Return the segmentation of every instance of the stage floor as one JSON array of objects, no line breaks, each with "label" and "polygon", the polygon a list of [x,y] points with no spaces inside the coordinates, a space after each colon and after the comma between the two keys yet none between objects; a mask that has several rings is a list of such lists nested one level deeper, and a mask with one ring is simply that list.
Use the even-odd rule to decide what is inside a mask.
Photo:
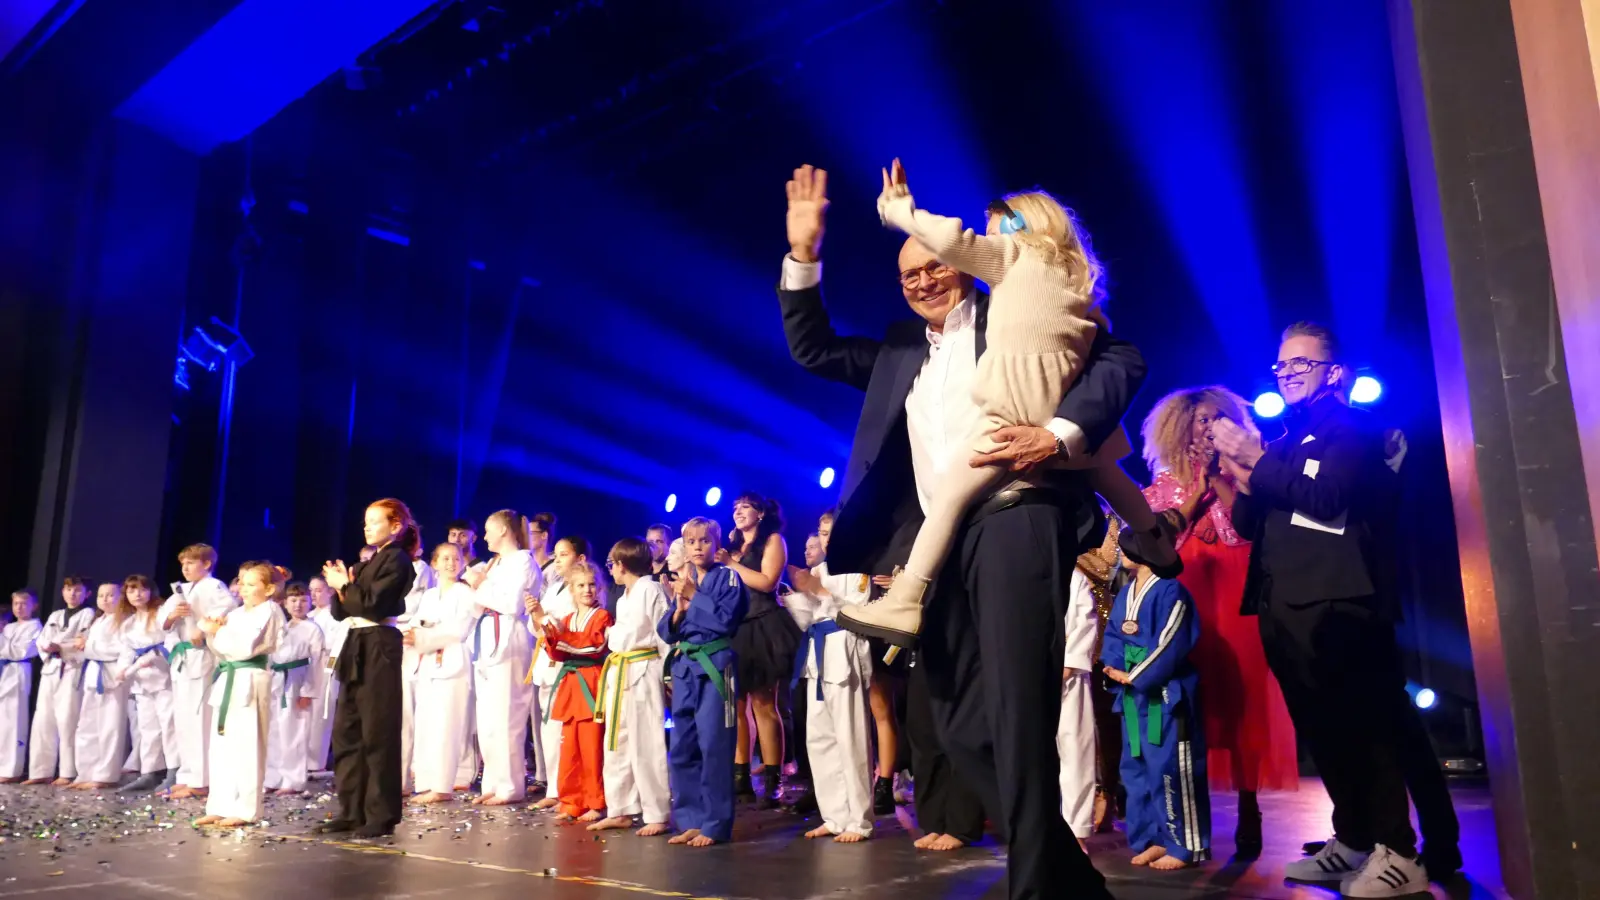
[{"label": "stage floor", "polygon": [[[70,794],[48,788],[0,786],[0,900],[23,898],[262,897],[415,898],[477,892],[486,897],[534,895],[559,900],[666,897],[783,900],[861,896],[876,898],[1003,898],[1003,850],[989,844],[949,854],[922,853],[912,848],[909,807],[881,819],[873,840],[854,846],[804,840],[801,834],[817,820],[782,811],[759,813],[741,806],[734,844],[698,850],[616,831],[597,836],[542,813],[480,809],[462,804],[412,811],[394,839],[368,843],[325,840],[306,834],[332,805],[327,793],[269,800],[270,819],[260,828],[228,832],[200,831],[187,824],[202,812],[200,802],[129,801],[110,793]],[[1267,850],[1259,862],[1230,862],[1234,809],[1231,797],[1216,797],[1214,816],[1216,860],[1192,871],[1162,874],[1132,867],[1120,832],[1093,839],[1092,855],[1120,900],[1164,900],[1180,898],[1330,898],[1337,893],[1283,882],[1282,864],[1298,856],[1300,842],[1324,836],[1329,806],[1319,783],[1308,780],[1299,794],[1264,796]],[[1439,898],[1503,898],[1488,791],[1480,786],[1456,788],[1467,871],[1433,892]]]}]

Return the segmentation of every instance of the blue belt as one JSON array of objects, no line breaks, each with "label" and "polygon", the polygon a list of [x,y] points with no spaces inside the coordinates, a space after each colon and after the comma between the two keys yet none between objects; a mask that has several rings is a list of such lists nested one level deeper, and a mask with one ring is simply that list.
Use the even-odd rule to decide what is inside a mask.
[{"label": "blue belt", "polygon": [[823,698],[823,666],[825,642],[828,636],[843,630],[833,618],[814,622],[806,631],[795,660],[791,689],[798,685],[804,674],[807,660],[814,653],[816,661],[815,698],[820,702]]},{"label": "blue belt", "polygon": [[85,659],[80,668],[80,684],[86,684],[87,672],[88,667],[92,664],[98,666],[98,675],[95,688],[95,692],[100,695],[104,695],[104,669],[105,663],[99,660]]},{"label": "blue belt", "polygon": [[487,617],[492,616],[494,620],[495,640],[495,649],[498,649],[501,638],[501,627],[500,620],[501,614],[492,610],[488,610],[480,614],[474,624],[473,631],[472,658],[475,663],[480,658],[481,644],[481,623]]},{"label": "blue belt", "polygon": [[134,649],[136,658],[141,657],[151,652],[159,652],[164,659],[170,659],[169,651],[165,647],[164,643],[159,643],[154,645]]}]

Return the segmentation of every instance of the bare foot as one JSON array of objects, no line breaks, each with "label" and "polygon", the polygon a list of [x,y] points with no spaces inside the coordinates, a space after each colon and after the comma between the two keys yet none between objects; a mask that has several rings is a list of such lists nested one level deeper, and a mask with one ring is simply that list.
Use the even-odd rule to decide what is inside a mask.
[{"label": "bare foot", "polygon": [[253,824],[251,821],[233,817],[223,819],[217,823],[217,827],[228,828],[234,828],[247,826]]},{"label": "bare foot", "polygon": [[943,836],[936,833],[929,833],[914,841],[914,848],[921,850],[925,850],[929,848],[933,842]]},{"label": "bare foot", "polygon": [[207,797],[209,792],[208,788],[201,787],[199,788],[190,788],[190,796],[198,798],[203,798]]},{"label": "bare foot", "polygon": [[599,821],[603,818],[603,814],[596,810],[590,810],[576,818],[576,821],[583,823],[590,823]]},{"label": "bare foot", "polygon": [[494,794],[481,794],[471,799],[470,803],[473,805],[483,805],[486,801],[494,798]]},{"label": "bare foot", "polygon": [[24,782],[24,779],[20,777],[12,777],[0,778],[0,784],[20,784]]},{"label": "bare foot", "polygon": [[669,839],[668,844],[687,844],[701,836],[700,829],[689,829]]},{"label": "bare foot", "polygon": [[551,798],[547,797],[531,805],[530,809],[539,810],[544,810],[553,808],[558,806],[560,802],[557,798]]},{"label": "bare foot", "polygon": [[1088,843],[1086,839],[1080,838],[1077,841],[1082,851],[1087,855],[1089,851]]},{"label": "bare foot", "polygon": [[807,840],[833,836],[833,833],[827,826],[823,825],[806,832],[804,836]]},{"label": "bare foot", "polygon": [[1109,799],[1103,791],[1097,791],[1093,800],[1092,825],[1093,829],[1097,831],[1101,829],[1104,824],[1109,812]]},{"label": "bare foot", "polygon": [[856,833],[846,831],[835,836],[834,841],[840,843],[855,843],[867,840],[866,836]]},{"label": "bare foot", "polygon": [[58,778],[48,783],[53,787],[69,787],[74,783],[71,779],[62,777],[64,778]]},{"label": "bare foot", "polygon": [[1132,865],[1141,866],[1148,865],[1166,855],[1165,849],[1159,846],[1153,846],[1146,849],[1131,859]]},{"label": "bare foot", "polygon": [[964,842],[950,835],[939,835],[936,840],[930,843],[926,849],[942,852],[948,852],[961,849],[966,846]]},{"label": "bare foot", "polygon": [[50,783],[50,779],[46,778],[31,778],[21,783],[25,786],[48,784]]},{"label": "bare foot", "polygon": [[458,793],[465,793],[470,791],[470,785],[454,785],[454,791]]},{"label": "bare foot", "polygon": [[491,796],[481,799],[481,805],[486,806],[508,806],[519,801],[508,798],[503,798],[496,796]]},{"label": "bare foot", "polygon": [[449,802],[455,800],[455,795],[451,793],[429,791],[421,794],[415,795],[412,799],[413,802],[420,805],[431,805]]},{"label": "bare foot", "polygon": [[711,846],[717,843],[715,840],[702,834],[700,834],[688,842],[688,846],[698,848]]},{"label": "bare foot", "polygon": [[636,836],[643,837],[652,837],[661,835],[668,832],[670,827],[665,823],[651,823],[645,825],[635,832]]},{"label": "bare foot", "polygon": [[216,825],[222,821],[221,816],[207,815],[194,820],[192,824],[198,827],[202,827]]},{"label": "bare foot", "polygon": [[632,821],[631,817],[623,816],[617,816],[599,820],[588,826],[587,830],[592,831],[599,831],[628,828],[632,825]]},{"label": "bare foot", "polygon": [[1171,855],[1163,855],[1163,856],[1151,862],[1149,867],[1153,870],[1172,871],[1187,868],[1190,864]]},{"label": "bare foot", "polygon": [[275,791],[274,793],[279,796],[297,795],[302,792],[291,788],[283,788]]}]

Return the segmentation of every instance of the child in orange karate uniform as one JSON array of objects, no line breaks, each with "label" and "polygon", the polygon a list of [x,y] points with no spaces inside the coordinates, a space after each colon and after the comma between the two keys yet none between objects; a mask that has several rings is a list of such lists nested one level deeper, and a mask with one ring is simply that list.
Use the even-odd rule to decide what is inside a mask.
[{"label": "child in orange karate uniform", "polygon": [[560,664],[553,700],[547,716],[563,723],[558,783],[561,814],[587,823],[600,820],[606,808],[603,783],[603,725],[595,721],[596,700],[611,618],[599,605],[600,581],[592,565],[582,565],[565,582],[576,610],[559,622],[549,619],[542,639],[551,659]]}]

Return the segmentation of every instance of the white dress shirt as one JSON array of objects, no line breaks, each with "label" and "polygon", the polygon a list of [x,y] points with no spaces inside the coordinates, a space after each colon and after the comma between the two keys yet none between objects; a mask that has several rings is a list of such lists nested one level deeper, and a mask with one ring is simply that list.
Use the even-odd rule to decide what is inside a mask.
[{"label": "white dress shirt", "polygon": [[[907,422],[916,488],[924,515],[930,511],[933,490],[940,476],[954,464],[966,465],[983,416],[971,393],[977,370],[976,333],[976,294],[975,289],[949,313],[941,332],[926,328],[930,351],[906,399]],[[821,263],[801,263],[785,255],[781,283],[784,290],[804,290],[820,284]],[[1087,450],[1087,439],[1080,426],[1063,418],[1054,418],[1045,427],[1065,445],[1069,458],[1078,456]]]}]

